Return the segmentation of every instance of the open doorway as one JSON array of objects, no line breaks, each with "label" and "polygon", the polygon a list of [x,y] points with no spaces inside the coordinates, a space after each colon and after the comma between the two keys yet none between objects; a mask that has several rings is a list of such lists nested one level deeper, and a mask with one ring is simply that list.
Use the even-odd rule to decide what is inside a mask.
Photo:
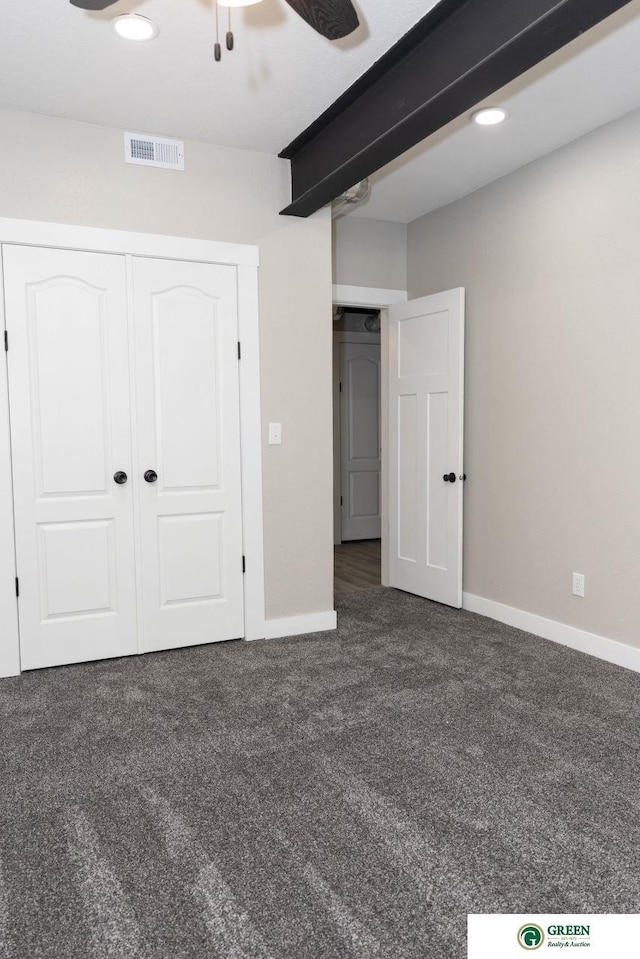
[{"label": "open doorway", "polygon": [[[334,306],[350,307],[333,313],[338,327],[334,334],[334,540],[336,551],[337,592],[389,585],[460,609],[462,601],[463,461],[464,329],[464,290],[459,288],[409,301],[405,292],[334,285]],[[377,540],[369,525],[379,518],[380,580],[372,584],[370,570],[362,569],[364,541]],[[360,407],[377,413],[374,427],[368,422],[360,436]],[[372,352],[369,334],[380,338],[380,354]],[[354,386],[364,383],[364,393],[351,396]],[[377,361],[377,376],[371,372]],[[354,369],[353,383],[347,382]]]},{"label": "open doorway", "polygon": [[380,309],[368,307],[344,306],[334,305],[333,328],[334,465],[334,515],[335,593],[341,593],[378,587],[382,584],[381,571],[381,364]]}]

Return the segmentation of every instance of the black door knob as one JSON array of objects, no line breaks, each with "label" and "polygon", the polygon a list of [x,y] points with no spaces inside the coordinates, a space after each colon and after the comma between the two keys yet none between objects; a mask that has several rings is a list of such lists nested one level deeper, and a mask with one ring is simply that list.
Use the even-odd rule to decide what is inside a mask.
[{"label": "black door knob", "polygon": [[453,472],[450,473],[443,476],[443,480],[446,482],[455,483],[456,479],[456,474]]},{"label": "black door knob", "polygon": [[147,470],[144,474],[144,478],[146,482],[151,484],[156,482],[158,478],[157,473],[153,470]]},{"label": "black door knob", "polygon": [[114,475],[113,479],[115,483],[119,485],[123,485],[127,483],[128,478],[127,474],[123,471],[117,471]]}]

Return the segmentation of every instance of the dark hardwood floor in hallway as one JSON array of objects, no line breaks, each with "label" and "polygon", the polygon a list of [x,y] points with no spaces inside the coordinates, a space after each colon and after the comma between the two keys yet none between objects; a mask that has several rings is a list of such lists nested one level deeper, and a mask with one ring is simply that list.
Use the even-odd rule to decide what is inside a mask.
[{"label": "dark hardwood floor in hallway", "polygon": [[335,594],[344,593],[373,588],[381,586],[381,540],[362,540],[342,543],[334,548],[335,560]]}]

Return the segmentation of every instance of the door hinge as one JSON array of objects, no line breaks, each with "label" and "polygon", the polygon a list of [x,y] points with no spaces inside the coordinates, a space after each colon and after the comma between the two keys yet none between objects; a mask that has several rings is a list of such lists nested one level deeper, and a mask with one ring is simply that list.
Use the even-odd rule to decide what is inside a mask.
[{"label": "door hinge", "polygon": [[8,352],[9,348],[9,341],[8,332],[6,329],[4,332],[4,346],[5,352]]},{"label": "door hinge", "polygon": [[339,391],[342,392],[342,382],[340,382],[339,385]]},{"label": "door hinge", "polygon": [[238,360],[241,360],[241,345],[240,341],[238,341],[237,346],[237,350]]},{"label": "door hinge", "polygon": [[15,587],[16,597],[19,597],[20,594],[19,589],[19,579],[17,576],[15,579]]},{"label": "door hinge", "polygon": [[243,556],[242,559],[242,572],[245,573],[246,571],[246,567],[245,556]]},{"label": "door hinge", "polygon": [[341,495],[340,500],[340,504],[342,507],[343,503],[343,498]]}]

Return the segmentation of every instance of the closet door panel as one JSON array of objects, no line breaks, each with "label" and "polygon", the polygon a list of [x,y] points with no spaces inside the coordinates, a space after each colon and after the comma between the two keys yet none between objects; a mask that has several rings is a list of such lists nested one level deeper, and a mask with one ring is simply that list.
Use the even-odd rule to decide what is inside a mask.
[{"label": "closet door panel", "polygon": [[17,562],[21,590],[19,605],[22,669],[27,669],[129,654],[137,651],[132,492],[132,483],[117,484],[113,477],[119,470],[131,475],[131,439],[128,359],[126,273],[123,257],[80,252],[5,246],[3,252],[7,327],[9,336],[9,371]]},{"label": "closet door panel", "polygon": [[137,479],[140,501],[140,540],[142,547],[144,650],[163,649],[242,637],[244,630],[242,560],[239,388],[237,349],[236,270],[232,267],[134,258],[133,271],[136,339],[137,422],[139,458]]}]

